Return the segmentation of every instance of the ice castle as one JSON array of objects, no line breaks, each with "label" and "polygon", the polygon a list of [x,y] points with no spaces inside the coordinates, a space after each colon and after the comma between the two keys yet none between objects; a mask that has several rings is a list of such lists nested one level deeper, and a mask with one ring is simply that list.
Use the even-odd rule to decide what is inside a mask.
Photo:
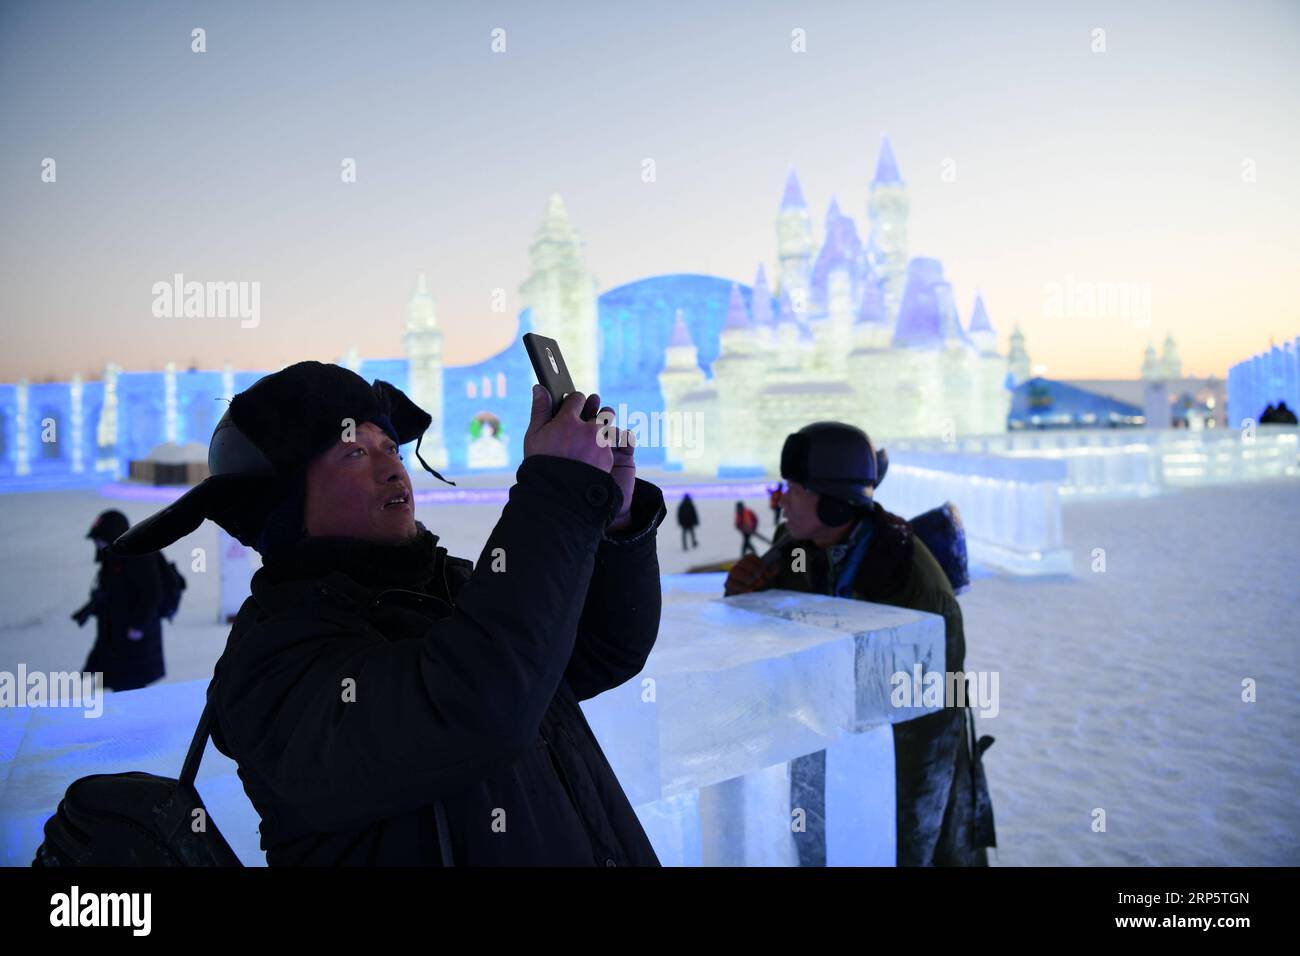
[{"label": "ice castle", "polygon": [[[865,244],[854,221],[832,200],[820,245],[796,174],[787,177],[776,218],[777,261],[772,285],[762,264],[751,287],[716,275],[676,274],[644,278],[600,293],[561,197],[552,195],[530,248],[530,272],[519,287],[521,306],[514,344],[478,363],[453,367],[443,363],[441,330],[428,280],[420,274],[407,308],[403,358],[361,358],[353,351],[339,360],[368,379],[383,378],[408,391],[435,419],[421,450],[434,467],[455,472],[509,470],[520,462],[533,373],[517,337],[532,329],[560,341],[579,389],[599,391],[637,435],[641,464],[728,476],[773,470],[784,435],[811,421],[828,417],[858,424],[876,438],[958,436],[1005,431],[1011,395],[1007,380],[1028,377],[1027,360],[1013,335],[1010,366],[979,296],[964,327],[938,259],[907,257],[908,196],[890,142],[884,139],[870,186]],[[199,370],[127,371],[110,363],[99,381],[0,384],[0,490],[113,481],[163,443],[206,447],[225,400],[271,370]]]},{"label": "ice castle", "polygon": [[668,421],[684,430],[692,420],[701,424],[704,438],[669,445],[669,460],[706,473],[741,474],[773,470],[784,436],[813,420],[832,419],[855,423],[877,438],[961,436],[1005,431],[1011,398],[1008,359],[998,351],[997,339],[981,297],[977,294],[968,326],[963,326],[939,259],[907,257],[908,196],[889,142],[883,141],[867,204],[868,238],[864,244],[853,219],[832,199],[826,216],[824,240],[818,247],[797,175],[789,173],[777,216],[778,268],[776,287],[770,290],[761,264],[751,290],[732,283],[719,336],[703,343],[682,310],[677,313],[659,377]]}]

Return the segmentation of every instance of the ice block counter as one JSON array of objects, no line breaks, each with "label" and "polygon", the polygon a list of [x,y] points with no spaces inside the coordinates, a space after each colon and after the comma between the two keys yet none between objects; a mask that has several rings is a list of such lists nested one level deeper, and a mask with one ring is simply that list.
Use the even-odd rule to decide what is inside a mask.
[{"label": "ice block counter", "polygon": [[[664,865],[715,866],[799,865],[801,840],[805,857],[822,855],[827,865],[893,865],[895,861],[895,804],[892,723],[922,716],[935,708],[896,708],[891,704],[892,674],[945,669],[943,618],[900,608],[787,591],[772,591],[722,598],[724,574],[665,575],[662,622],[656,647],[639,678],[585,703],[585,711]],[[824,774],[803,782],[792,800],[792,762],[824,750]]]},{"label": "ice block counter", "polygon": [[[662,622],[657,646],[640,676],[582,705],[588,719],[665,866],[799,865],[800,857],[824,859],[827,865],[893,865],[895,858],[893,723],[922,716],[930,709],[891,706],[891,674],[944,669],[943,621],[936,615],[822,596],[772,591],[722,599],[723,574],[665,575]],[[201,708],[206,680],[106,696],[102,718],[87,719],[76,709],[14,708],[0,711],[0,812],[4,864],[27,866],[41,838],[41,827],[70,781],[85,774],[140,770],[176,776]],[[263,865],[255,813],[244,795],[233,763],[208,746],[197,784],[214,819],[246,865]],[[811,772],[792,789],[792,761],[824,751],[824,761],[803,762]]]}]

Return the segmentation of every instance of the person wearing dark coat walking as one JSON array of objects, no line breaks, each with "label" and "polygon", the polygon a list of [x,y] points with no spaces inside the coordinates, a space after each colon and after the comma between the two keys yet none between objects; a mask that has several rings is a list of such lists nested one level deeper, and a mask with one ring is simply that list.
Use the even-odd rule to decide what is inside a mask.
[{"label": "person wearing dark coat walking", "polygon": [[[906,521],[874,503],[874,489],[887,470],[883,450],[878,456],[864,432],[843,423],[818,422],[789,437],[781,457],[782,475],[789,483],[782,500],[787,520],[778,528],[768,554],[741,559],[730,571],[724,588],[727,595],[774,588],[832,595],[941,614],[945,625],[945,669],[956,673],[964,668],[965,642],[961,610],[945,571]],[[969,709],[963,704],[892,725],[895,753],[896,821],[896,859],[899,866],[987,865],[986,847],[995,845],[992,810],[979,751],[971,733]],[[791,803],[820,799],[817,788],[799,784],[824,772],[824,752],[795,760]],[[825,845],[806,840],[797,846],[804,865],[825,865]],[[802,550],[801,561],[793,560],[796,547]]]},{"label": "person wearing dark coat walking", "polygon": [[632,443],[601,438],[617,432],[597,396],[570,395],[552,418],[547,390],[537,386],[515,486],[477,561],[452,556],[414,515],[411,483],[397,449],[412,440],[420,463],[419,441],[431,418],[397,388],[332,365],[301,363],[267,377],[233,399],[212,440],[213,480],[226,482],[155,522],[154,530],[114,547],[147,548],[210,517],[263,556],[208,689],[215,747],[235,760],[246,792],[261,818],[261,842],[269,865],[659,865],[658,858],[578,704],[638,675],[657,638],[661,601],[655,538],[666,512],[659,488],[635,476]]},{"label": "person wearing dark coat walking", "polygon": [[130,527],[129,519],[119,510],[110,509],[100,514],[86,535],[96,546],[95,560],[99,567],[89,601],[71,617],[81,627],[92,615],[96,620],[96,637],[83,668],[86,673],[103,672],[103,686],[109,690],[120,691],[142,688],[165,676],[160,610],[163,594],[159,563],[155,556],[126,556],[109,553],[106,548]]},{"label": "person wearing dark coat walking", "polygon": [[698,515],[693,501],[689,493],[684,493],[678,507],[676,517],[682,533],[682,550],[688,550],[687,535],[690,534],[691,548],[698,547],[698,541],[696,537],[695,529],[699,524]]}]

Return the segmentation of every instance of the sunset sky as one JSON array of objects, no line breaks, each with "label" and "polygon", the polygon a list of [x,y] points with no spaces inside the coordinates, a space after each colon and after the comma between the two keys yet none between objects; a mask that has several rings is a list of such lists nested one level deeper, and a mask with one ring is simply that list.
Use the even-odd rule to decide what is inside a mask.
[{"label": "sunset sky", "polygon": [[[562,194],[601,290],[650,275],[695,271],[750,282],[760,261],[776,271],[775,218],[787,169],[798,170],[820,242],[832,194],[866,234],[865,204],[881,136],[888,133],[911,197],[909,253],[942,259],[965,322],[978,288],[1002,341],[1019,322],[1033,359],[1051,377],[1137,377],[1144,347],[1174,333],[1187,374],[1222,375],[1233,362],[1300,333],[1300,56],[1300,2],[935,3],[900,2],[400,3],[126,3],[6,3],[0,6],[0,306],[4,329],[0,381],[99,374],[107,360],[135,370],[187,365],[271,369],[299,359],[400,355],[405,307],[419,271],[427,271],[451,365],[480,360],[511,342],[531,242],[552,191]],[[238,318],[155,318],[152,287],[178,273],[197,281],[260,282],[260,325],[242,329]],[[1128,314],[1095,315],[1087,294],[1103,287],[1133,294]],[[193,28],[205,29],[207,53],[191,52]],[[341,182],[343,159],[356,159],[357,182]],[[496,288],[508,292],[506,312],[491,310]],[[506,52],[492,52],[493,29],[505,30]],[[44,159],[55,160],[56,182],[41,181]],[[657,181],[641,181],[645,158],[655,160]],[[791,50],[794,30],[806,35],[806,53]]]}]

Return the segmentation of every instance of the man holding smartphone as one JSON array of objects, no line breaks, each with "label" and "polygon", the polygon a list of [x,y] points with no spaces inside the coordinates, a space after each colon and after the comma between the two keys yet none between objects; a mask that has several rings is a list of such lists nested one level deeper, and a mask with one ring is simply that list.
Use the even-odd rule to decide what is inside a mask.
[{"label": "man holding smartphone", "polygon": [[536,385],[517,482],[476,563],[451,556],[415,517],[411,483],[397,448],[422,436],[431,419],[397,388],[332,365],[304,362],[264,378],[234,399],[211,439],[209,479],[117,541],[115,548],[128,554],[160,548],[210,518],[264,556],[209,687],[217,749],[235,759],[247,794],[262,818],[262,845],[270,865],[658,865],[658,858],[577,704],[639,674],[657,637],[661,600],[655,536],[666,511],[659,488],[635,476],[634,451],[596,395],[570,394],[553,416],[548,390]]}]

